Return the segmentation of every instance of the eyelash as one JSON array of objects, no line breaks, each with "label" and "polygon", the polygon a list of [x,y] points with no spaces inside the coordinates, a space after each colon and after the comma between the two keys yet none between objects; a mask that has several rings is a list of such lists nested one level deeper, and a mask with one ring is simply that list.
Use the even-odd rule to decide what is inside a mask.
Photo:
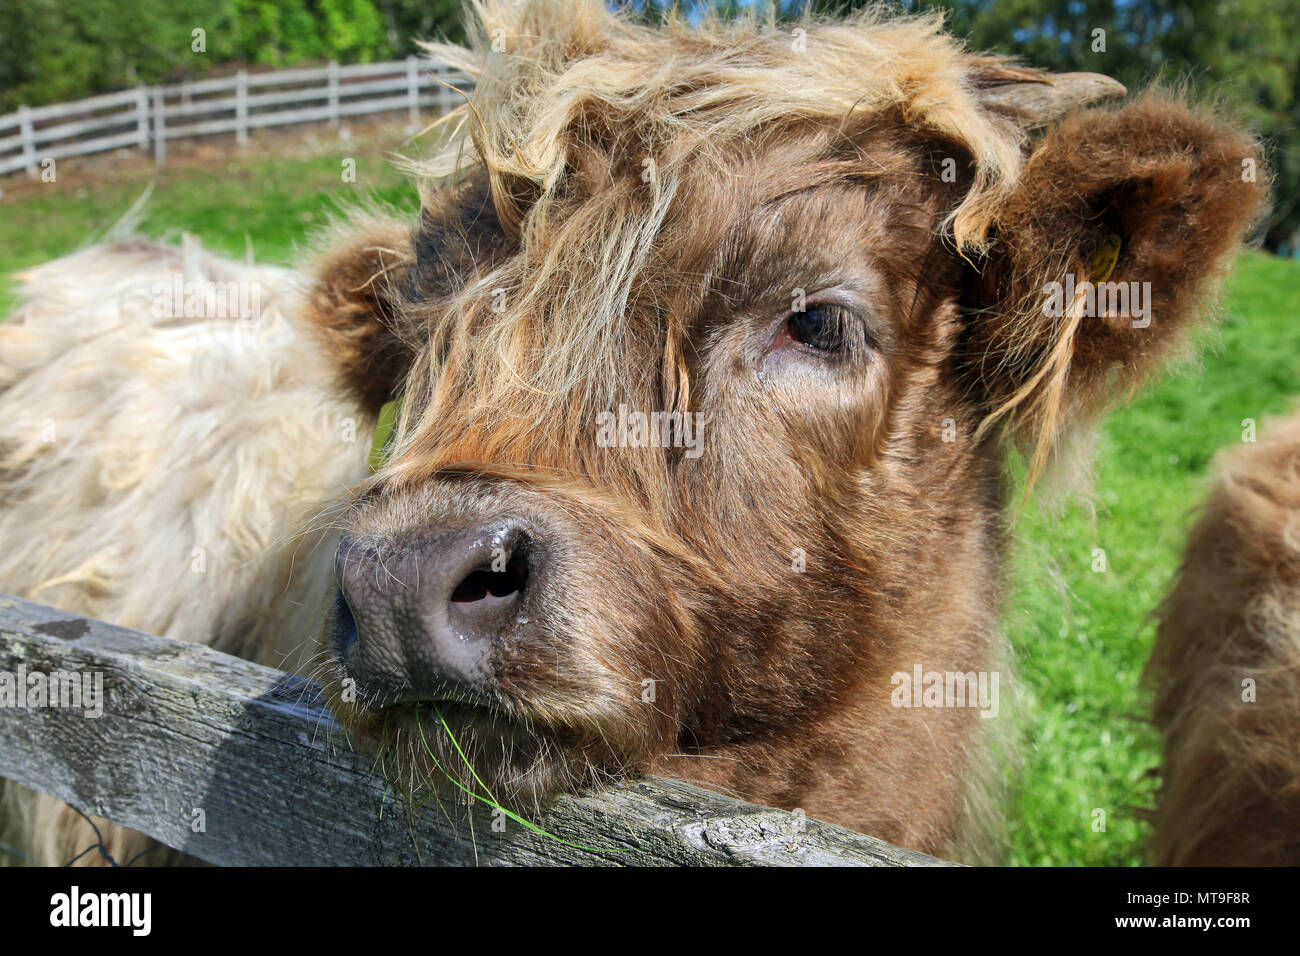
[{"label": "eyelash", "polygon": [[847,307],[834,303],[809,304],[805,310],[791,313],[785,324],[786,332],[793,341],[806,348],[829,357],[846,355],[860,348],[868,348],[871,344],[862,324]]}]

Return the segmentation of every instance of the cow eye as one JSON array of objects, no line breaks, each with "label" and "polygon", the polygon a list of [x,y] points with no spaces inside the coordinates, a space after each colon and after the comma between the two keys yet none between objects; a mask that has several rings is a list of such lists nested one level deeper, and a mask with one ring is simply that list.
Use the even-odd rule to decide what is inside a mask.
[{"label": "cow eye", "polygon": [[832,304],[812,304],[804,311],[792,313],[786,324],[788,335],[797,342],[822,352],[833,353],[844,352],[849,346],[851,316],[845,308]]}]

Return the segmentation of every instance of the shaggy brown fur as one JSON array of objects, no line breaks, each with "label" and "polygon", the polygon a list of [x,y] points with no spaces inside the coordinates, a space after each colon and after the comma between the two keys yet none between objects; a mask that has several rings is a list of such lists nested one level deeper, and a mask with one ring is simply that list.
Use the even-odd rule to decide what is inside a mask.
[{"label": "shaggy brown fur", "polygon": [[[459,748],[496,795],[524,805],[615,773],[649,771],[691,779],[767,805],[794,808],[930,853],[966,855],[992,810],[984,778],[990,724],[976,707],[895,707],[893,674],[1001,672],[1006,662],[997,622],[1006,545],[1002,464],[1008,441],[1020,441],[1043,466],[1066,438],[1173,352],[1204,305],[1264,192],[1239,176],[1255,145],[1235,128],[1167,96],[1146,95],[1116,109],[1081,109],[1039,139],[1036,130],[1058,118],[1014,110],[1002,93],[1049,79],[997,58],[968,54],[929,18],[891,19],[870,11],[844,21],[806,22],[803,40],[763,23],[634,25],[594,0],[475,4],[474,49],[430,48],[478,78],[470,103],[451,116],[444,146],[414,166],[424,206],[415,228],[369,219],[332,242],[302,316],[367,414],[392,394],[402,405],[390,459],[354,496],[344,562],[362,552],[376,567],[375,593],[408,601],[411,583],[377,573],[439,534],[511,515],[545,541],[551,562],[532,587],[541,613],[502,634],[474,702],[437,700],[460,746],[426,718],[429,708],[349,670],[340,617],[325,626],[323,674],[344,723],[391,746],[403,778],[433,776],[425,743],[443,768],[473,784]],[[1151,325],[1134,330],[1128,314],[1043,314],[1045,283],[1090,278],[1092,253],[1113,234],[1123,243],[1111,281],[1151,283]],[[599,445],[597,416],[619,408],[693,414],[702,422],[702,452]]]},{"label": "shaggy brown fur", "polygon": [[1259,444],[1245,444],[1222,455],[1213,492],[1190,538],[1176,586],[1162,605],[1156,645],[1147,671],[1156,689],[1155,719],[1164,736],[1163,783],[1157,810],[1152,848],[1154,862],[1173,865],[1300,865],[1300,414],[1267,428]]},{"label": "shaggy brown fur", "polygon": [[[983,725],[973,708],[927,710],[893,707],[890,676],[901,671],[997,671],[1003,547],[1002,435],[1020,438],[1044,465],[1060,440],[1173,352],[1213,290],[1263,193],[1239,174],[1254,145],[1244,134],[1167,96],[1148,95],[1116,110],[1083,110],[1021,152],[1029,126],[979,105],[977,89],[1026,78],[997,60],[966,55],[924,20],[812,25],[804,54],[782,33],[744,25],[658,32],[620,22],[593,5],[532,4],[484,9],[483,37],[500,25],[509,39],[504,56],[437,50],[479,75],[468,134],[420,169],[461,172],[461,187],[427,189],[423,220],[385,279],[389,293],[375,317],[410,350],[393,457],[360,494],[348,527],[381,557],[418,534],[519,513],[553,540],[561,565],[546,585],[549,614],[495,651],[493,710],[455,709],[452,726],[490,787],[523,802],[615,772],[644,769],[694,779],[762,803],[795,808],[931,852],[953,852],[975,807]],[[1130,314],[1043,316],[1044,283],[1089,275],[1089,257],[1110,233],[1124,243],[1112,281],[1151,283],[1152,324],[1134,330]],[[703,457],[596,445],[596,414],[619,406],[699,413],[707,430]],[[340,658],[332,674],[339,713],[362,732],[387,738],[421,770],[419,712],[376,692],[354,705],[336,695],[348,673]],[[819,355],[785,335],[795,289],[838,310],[846,344],[836,355]],[[440,733],[432,744],[444,769],[462,762]],[[653,707],[641,699],[645,679],[659,689]],[[943,178],[944,159],[956,159],[956,182]]]}]

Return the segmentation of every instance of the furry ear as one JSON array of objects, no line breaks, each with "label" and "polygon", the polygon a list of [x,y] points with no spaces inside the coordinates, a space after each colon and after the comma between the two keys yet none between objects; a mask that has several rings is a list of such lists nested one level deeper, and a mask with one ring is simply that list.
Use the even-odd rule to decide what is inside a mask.
[{"label": "furry ear", "polygon": [[417,222],[372,215],[356,215],[322,240],[307,303],[307,318],[334,357],[342,384],[358,397],[367,410],[375,413],[401,390],[418,349],[427,348],[438,317],[452,297],[518,247],[496,215],[488,178],[480,166],[457,182],[426,190]]},{"label": "furry ear", "polygon": [[314,280],[306,296],[305,316],[334,362],[341,384],[357,397],[367,411],[374,414],[396,394],[414,357],[399,328],[399,312],[414,259],[411,225],[394,219],[366,216],[353,219],[324,239],[324,252],[314,263]]},{"label": "furry ear", "polygon": [[982,429],[1005,418],[1016,440],[1033,450],[1031,473],[1036,475],[1050,458],[1066,427],[1094,415],[1111,396],[1133,391],[1182,342],[1184,330],[1211,305],[1219,284],[1267,192],[1266,176],[1256,143],[1245,133],[1166,94],[1150,93],[1119,109],[1090,109],[1073,113],[1043,138],[1028,158],[1016,188],[992,216],[993,243],[976,280],[969,358],[991,409]]}]

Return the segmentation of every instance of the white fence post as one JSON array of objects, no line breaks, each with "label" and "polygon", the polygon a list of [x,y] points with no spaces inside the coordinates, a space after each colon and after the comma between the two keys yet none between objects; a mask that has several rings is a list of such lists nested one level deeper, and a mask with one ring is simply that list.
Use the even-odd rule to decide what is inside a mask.
[{"label": "white fence post", "polygon": [[37,173],[34,133],[30,117],[30,109],[25,105],[21,105],[18,111],[20,118],[20,134],[22,138],[22,153],[25,169],[28,176],[35,177]]},{"label": "white fence post", "polygon": [[454,105],[454,92],[450,84],[447,67],[440,63],[436,68],[435,75],[440,79],[438,97],[438,105],[440,112],[444,114],[451,111]]},{"label": "white fence post", "polygon": [[164,165],[166,160],[166,126],[164,89],[160,87],[154,87],[153,94],[154,117],[153,124],[154,146],[154,160],[157,165]]},{"label": "white fence post", "polygon": [[416,126],[419,122],[419,77],[418,60],[415,55],[409,55],[406,60],[407,68],[407,82],[409,109],[409,121]]},{"label": "white fence post", "polygon": [[248,143],[248,108],[247,73],[243,69],[237,73],[236,82],[236,118],[237,124],[236,131],[237,143],[242,146]]},{"label": "white fence post", "polygon": [[459,104],[462,92],[440,81],[437,94],[420,99],[431,84],[425,69],[457,84],[473,81],[443,65],[412,56],[401,60],[347,66],[338,63],[249,75],[246,71],[219,77],[144,87],[33,108],[19,108],[0,117],[0,128],[11,131],[0,139],[0,175],[24,170],[30,175],[39,175],[41,159],[87,155],[118,148],[136,148],[148,152],[151,140],[157,164],[166,162],[167,140],[235,133],[241,146],[249,142],[254,128],[325,122],[338,129],[345,116],[408,113],[408,122],[418,129],[423,105],[445,113]]},{"label": "white fence post", "polygon": [[338,128],[340,124],[339,103],[339,64],[334,59],[328,62],[328,100],[329,122],[331,128]]},{"label": "white fence post", "polygon": [[138,147],[142,152],[148,149],[149,142],[149,101],[148,92],[145,87],[141,87],[137,91],[136,104]]}]

